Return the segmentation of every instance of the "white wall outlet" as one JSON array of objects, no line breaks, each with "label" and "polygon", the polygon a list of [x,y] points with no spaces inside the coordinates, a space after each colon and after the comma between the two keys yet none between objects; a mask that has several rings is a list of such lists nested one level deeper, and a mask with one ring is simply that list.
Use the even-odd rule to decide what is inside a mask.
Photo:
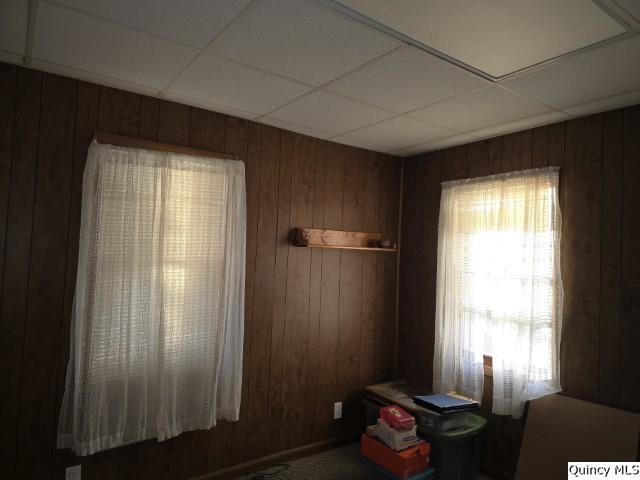
[{"label": "white wall outlet", "polygon": [[81,480],[81,465],[74,465],[76,466],[67,467],[65,470],[65,480]]},{"label": "white wall outlet", "polygon": [[342,417],[342,402],[335,402],[334,405],[334,417],[333,415],[334,420],[337,419],[341,419]]}]

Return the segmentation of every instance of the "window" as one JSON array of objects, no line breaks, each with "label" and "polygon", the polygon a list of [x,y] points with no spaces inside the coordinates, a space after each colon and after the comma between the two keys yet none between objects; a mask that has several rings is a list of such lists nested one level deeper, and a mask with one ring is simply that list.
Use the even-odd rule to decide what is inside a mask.
[{"label": "window", "polygon": [[238,420],[241,387],[245,254],[245,197],[244,166],[242,162],[96,144],[90,147],[84,178],[78,273],[72,325],[71,354],[59,427],[58,447],[70,447],[80,455],[151,438],[166,439],[188,430],[211,428],[218,419]]},{"label": "window", "polygon": [[493,382],[493,413],[521,416],[525,401],[560,390],[559,371],[559,351],[562,305],[562,286],[560,272],[560,249],[561,218],[558,200],[558,168],[547,168],[474,179],[443,183],[439,225],[435,358],[434,363],[434,391],[455,390],[481,401],[483,386],[483,355],[492,356]]}]

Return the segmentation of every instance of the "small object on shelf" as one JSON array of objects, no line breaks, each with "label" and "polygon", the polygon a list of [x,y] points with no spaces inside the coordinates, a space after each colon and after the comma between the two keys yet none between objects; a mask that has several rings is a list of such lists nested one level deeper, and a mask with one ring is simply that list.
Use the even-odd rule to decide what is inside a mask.
[{"label": "small object on shelf", "polygon": [[383,238],[381,233],[374,233],[330,230],[307,228],[298,228],[292,229],[289,237],[292,245],[300,247],[319,248],[330,248],[360,250],[395,252],[396,248],[390,240],[386,244],[391,246],[388,248],[379,246]]},{"label": "small object on shelf", "polygon": [[385,237],[380,240],[379,239],[378,246],[381,248],[393,248],[393,244],[391,240],[387,237]]}]

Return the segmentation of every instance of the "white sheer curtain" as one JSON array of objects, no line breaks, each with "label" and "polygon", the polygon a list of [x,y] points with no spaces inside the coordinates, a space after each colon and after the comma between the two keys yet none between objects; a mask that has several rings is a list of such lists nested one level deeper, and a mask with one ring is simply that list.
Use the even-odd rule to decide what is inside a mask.
[{"label": "white sheer curtain", "polygon": [[150,438],[163,440],[189,430],[211,428],[217,419],[238,420],[242,375],[245,254],[245,183],[243,162],[101,145],[94,142],[90,147],[84,176],[79,256],[71,335],[71,352],[58,432],[58,448],[71,447],[79,456]]},{"label": "white sheer curtain", "polygon": [[493,357],[493,413],[521,417],[525,401],[561,390],[559,372],[559,353],[563,295],[560,266],[561,215],[558,200],[558,168],[544,168],[480,178],[443,183],[440,209],[437,275],[436,326],[434,365],[434,390],[440,392],[457,391],[478,401],[482,400],[483,380],[483,354]]}]

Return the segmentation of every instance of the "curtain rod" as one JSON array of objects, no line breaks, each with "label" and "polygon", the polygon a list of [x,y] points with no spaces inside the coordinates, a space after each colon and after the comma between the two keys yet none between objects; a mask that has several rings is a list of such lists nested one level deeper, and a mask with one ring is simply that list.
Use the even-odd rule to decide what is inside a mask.
[{"label": "curtain rod", "polygon": [[222,159],[239,160],[238,156],[231,155],[207,150],[187,147],[131,137],[99,131],[96,131],[93,139],[102,144],[109,144],[122,147],[134,148],[161,151],[194,156],[211,157]]}]

